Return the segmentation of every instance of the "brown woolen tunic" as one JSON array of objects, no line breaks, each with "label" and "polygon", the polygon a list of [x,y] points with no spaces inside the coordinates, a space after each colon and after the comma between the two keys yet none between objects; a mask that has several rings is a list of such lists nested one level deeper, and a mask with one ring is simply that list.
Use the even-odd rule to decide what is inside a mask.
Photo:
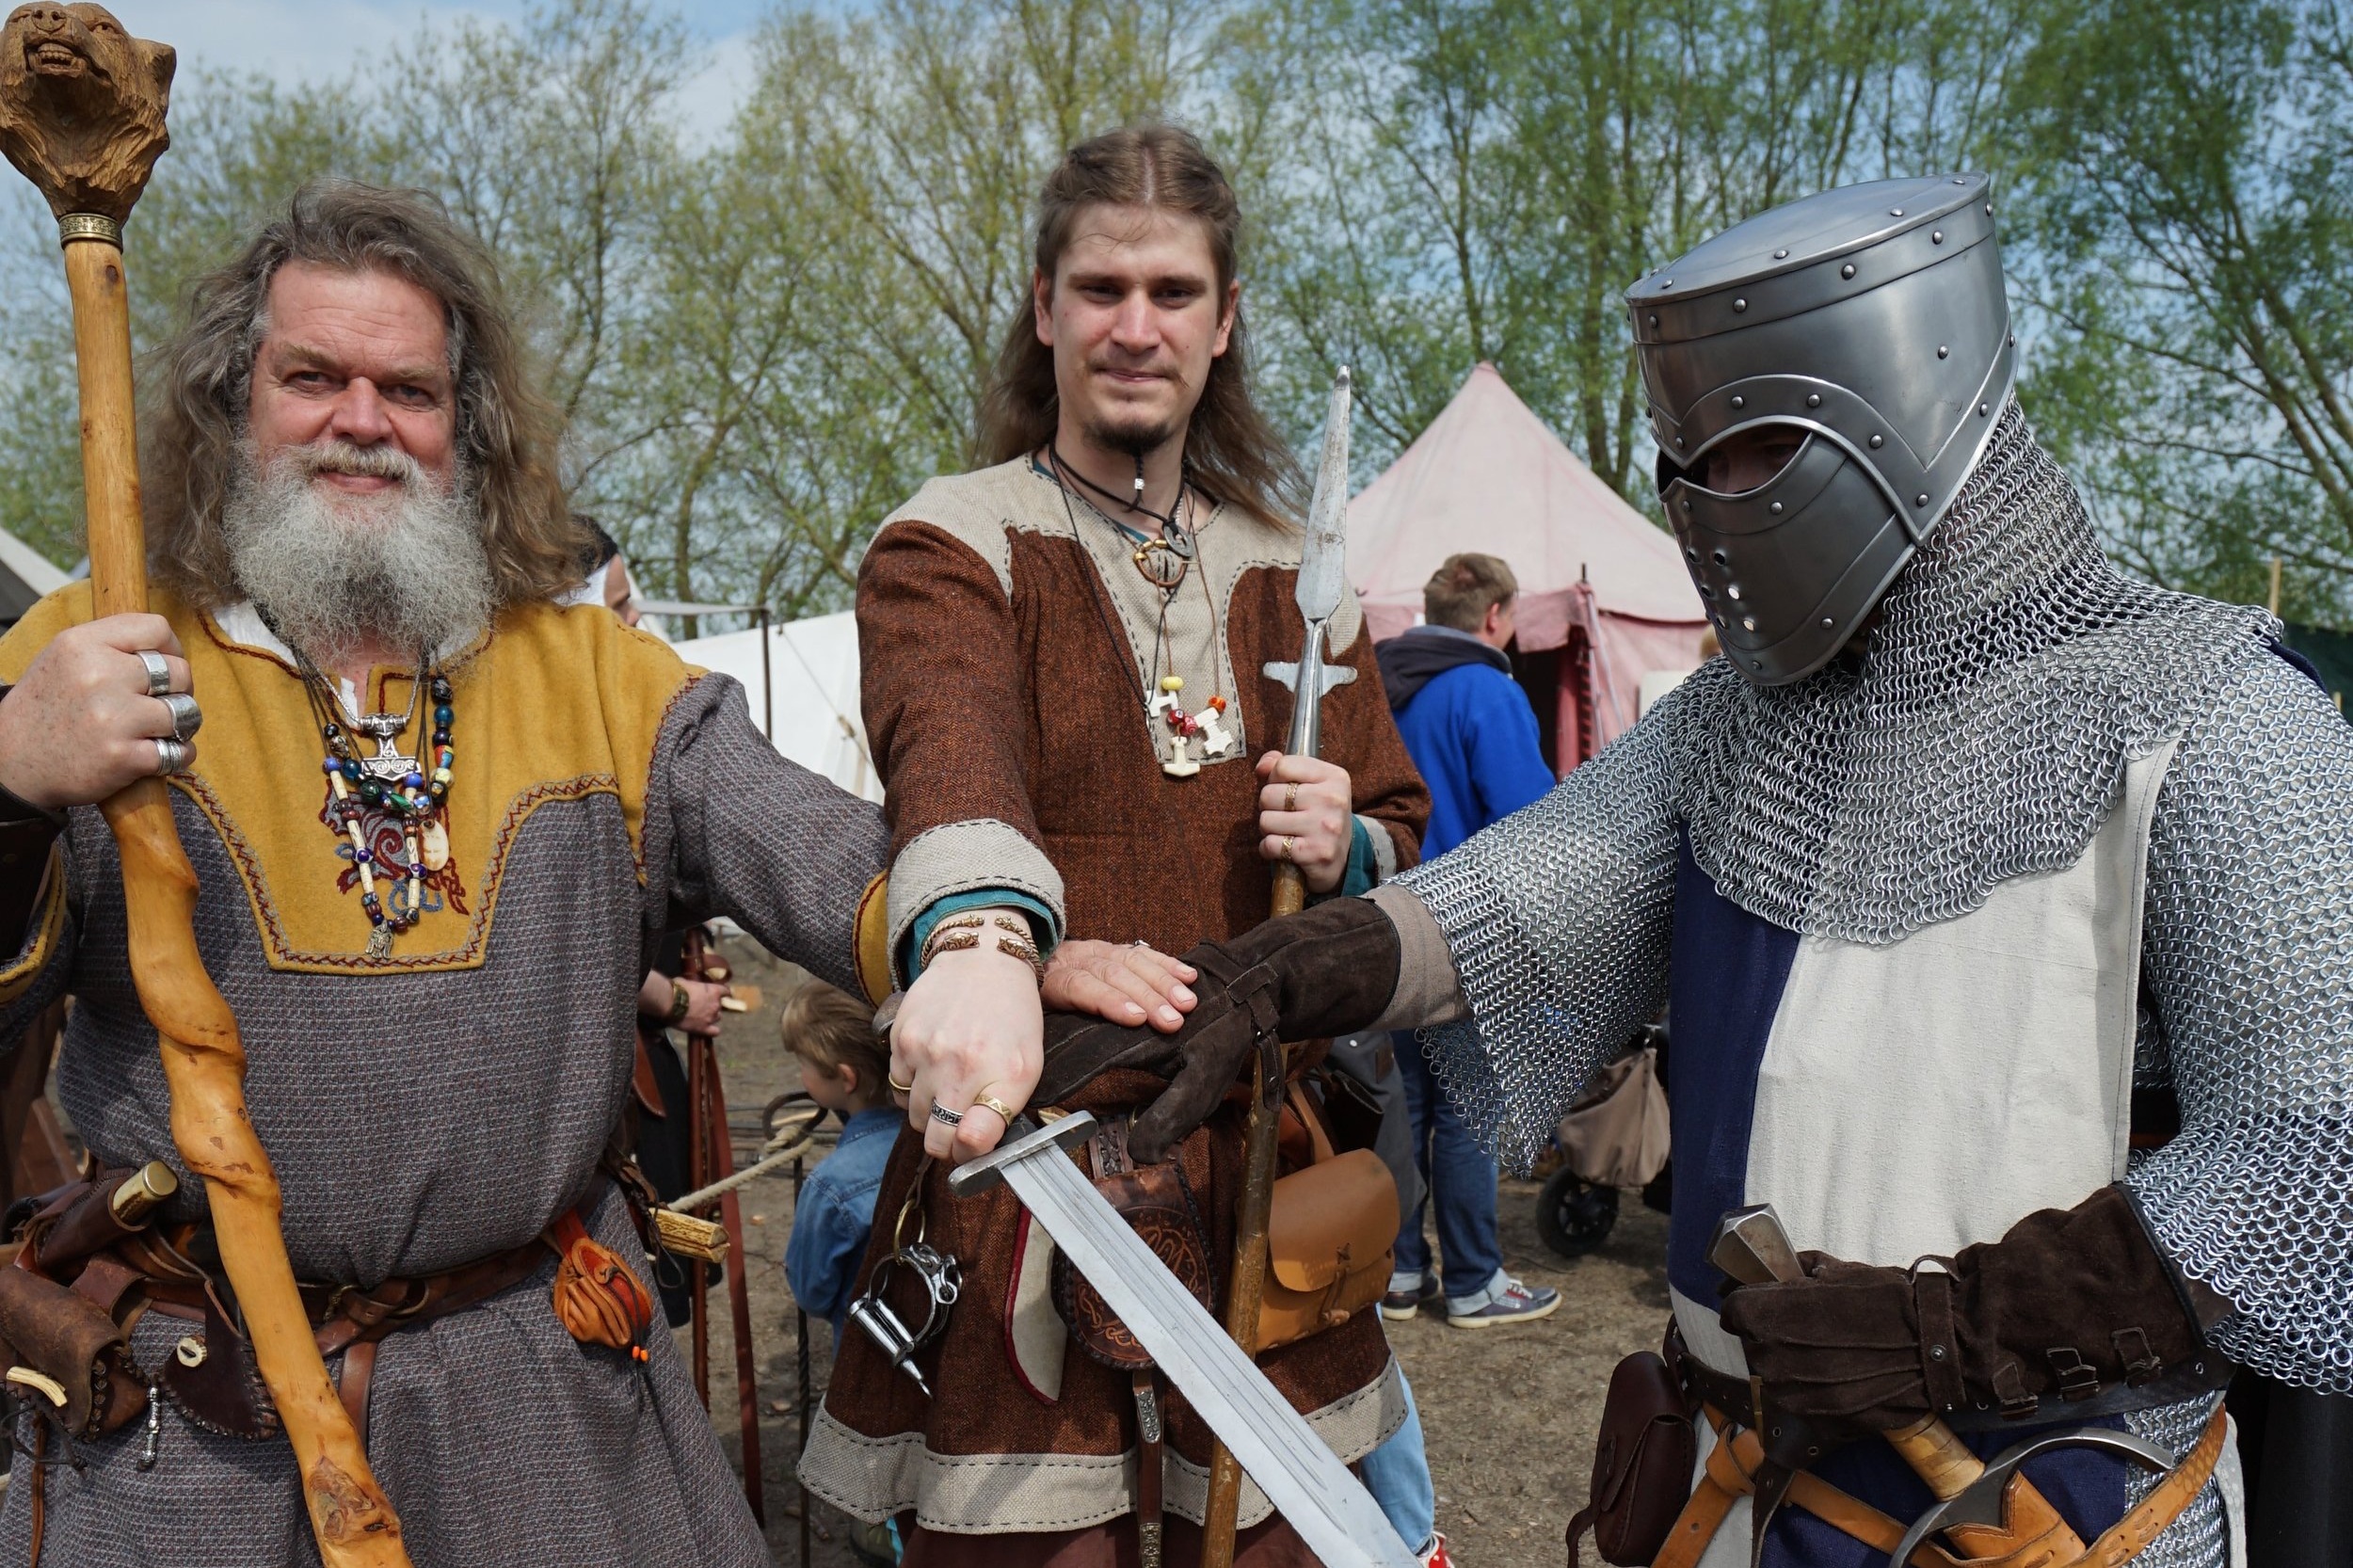
[{"label": "brown woolen tunic", "polygon": [[[1244,931],[1267,918],[1272,876],[1258,852],[1257,757],[1284,744],[1291,694],[1260,672],[1266,661],[1296,659],[1304,629],[1293,598],[1301,536],[1225,507],[1196,524],[1200,556],[1170,607],[1168,638],[1189,712],[1222,691],[1241,744],[1188,779],[1166,776],[1159,765],[1165,723],[1145,717],[1144,693],[1168,666],[1159,640],[1160,596],[1135,569],[1116,530],[1028,459],[931,484],[884,526],[861,568],[858,608],[866,721],[886,786],[895,857],[889,902],[894,949],[928,904],[960,891],[1014,888],[1060,911],[1068,936],[1149,943],[1170,953]],[[819,1495],[867,1519],[914,1510],[924,1530],[990,1536],[987,1560],[1096,1564],[1132,1555],[1133,1401],[1125,1377],[1095,1363],[1060,1335],[1016,1356],[1008,1319],[1038,1323],[1033,1285],[1023,1294],[1024,1213],[1007,1191],[956,1200],[935,1167],[922,1192],[929,1240],[962,1262],[965,1286],[943,1339],[921,1358],[937,1399],[928,1400],[857,1333],[846,1335],[802,1474]],[[1332,659],[1359,672],[1323,699],[1322,755],[1351,774],[1355,806],[1384,872],[1413,864],[1429,798],[1395,731],[1353,598],[1335,618]],[[1261,1365],[1345,1459],[1354,1460],[1394,1431],[1404,1410],[1377,1315],[1366,1313],[1338,1329],[1268,1354]],[[1230,1105],[1178,1154],[1205,1209],[1220,1279],[1229,1263],[1241,1171],[1240,1108]],[[1172,1401],[1166,1490],[1172,1515],[1199,1520],[1210,1435],[1179,1399]],[[920,1141],[904,1133],[883,1182],[862,1278],[891,1247],[892,1222],[920,1162]],[[1097,1112],[1146,1104],[1162,1086],[1151,1074],[1121,1073],[1099,1080],[1070,1103]],[[1259,1533],[1252,1561],[1308,1560],[1280,1524]],[[1265,1516],[1264,1497],[1245,1487],[1243,1523]],[[963,1563],[984,1544],[966,1540],[950,1550]]]}]

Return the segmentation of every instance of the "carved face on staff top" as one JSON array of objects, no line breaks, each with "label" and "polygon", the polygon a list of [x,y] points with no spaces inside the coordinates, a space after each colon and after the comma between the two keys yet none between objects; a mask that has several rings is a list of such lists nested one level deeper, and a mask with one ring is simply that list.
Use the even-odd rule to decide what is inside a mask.
[{"label": "carved face on staff top", "polygon": [[0,29],[0,151],[43,192],[55,213],[93,212],[122,221],[145,187],[155,158],[169,145],[165,121],[176,55],[169,46],[132,38],[114,16],[100,5],[40,3],[19,6]]}]

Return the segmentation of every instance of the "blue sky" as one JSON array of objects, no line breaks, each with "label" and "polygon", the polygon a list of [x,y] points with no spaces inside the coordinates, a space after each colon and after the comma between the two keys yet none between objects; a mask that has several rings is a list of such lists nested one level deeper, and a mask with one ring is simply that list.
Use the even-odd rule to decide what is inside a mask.
[{"label": "blue sky", "polygon": [[[447,0],[117,0],[112,7],[133,32],[177,47],[183,72],[202,68],[256,72],[288,83],[342,77],[372,53],[390,48],[415,30],[421,20],[466,17],[512,22],[523,16],[527,0],[484,0],[465,5]],[[707,68],[682,92],[680,101],[697,128],[715,130],[724,123],[749,87],[750,55],[741,44],[769,8],[770,0],[653,0],[681,17],[709,48]]]}]

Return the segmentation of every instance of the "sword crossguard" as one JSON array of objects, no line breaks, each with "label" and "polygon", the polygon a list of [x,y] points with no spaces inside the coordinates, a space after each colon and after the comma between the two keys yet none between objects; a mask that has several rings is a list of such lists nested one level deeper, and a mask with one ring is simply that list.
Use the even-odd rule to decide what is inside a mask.
[{"label": "sword crossguard", "polygon": [[1016,1118],[1007,1130],[1016,1135],[995,1149],[964,1162],[949,1174],[948,1182],[952,1194],[967,1198],[1001,1184],[1007,1165],[1035,1157],[1048,1150],[1066,1151],[1093,1137],[1097,1122],[1091,1112],[1079,1112],[1038,1126],[1026,1114]]},{"label": "sword crossguard", "polygon": [[2125,1432],[2107,1428],[2081,1427],[2045,1433],[2014,1446],[1988,1464],[1982,1474],[1961,1491],[1931,1507],[1914,1522],[1888,1560],[1894,1564],[1907,1563],[1914,1550],[1933,1533],[1957,1527],[1980,1526],[2002,1529],[2007,1524],[2006,1492],[2027,1460],[2061,1448],[2087,1448],[2124,1458],[2157,1475],[2170,1472],[2177,1459],[2163,1447]]}]

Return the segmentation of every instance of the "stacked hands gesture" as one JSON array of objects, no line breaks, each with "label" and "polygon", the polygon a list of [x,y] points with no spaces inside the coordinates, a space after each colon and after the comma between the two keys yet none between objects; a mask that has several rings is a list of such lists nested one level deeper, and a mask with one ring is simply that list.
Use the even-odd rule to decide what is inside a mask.
[{"label": "stacked hands gesture", "polygon": [[0,786],[29,805],[49,811],[103,801],[138,779],[184,770],[194,759],[193,736],[201,719],[192,696],[190,671],[173,632],[163,616],[141,613],[104,617],[60,632],[34,660],[0,707]]},{"label": "stacked hands gesture", "polygon": [[[1025,959],[999,946],[1013,936],[992,919],[983,926],[977,946],[937,953],[907,990],[890,1025],[890,1084],[933,1159],[963,1160],[996,1147],[1012,1117],[1028,1106],[1045,1072],[1049,1013],[1080,1016],[1053,1021],[1058,1039],[1098,1019],[1122,1029],[1175,1034],[1198,1004],[1196,967],[1144,946],[1066,938],[1055,948],[1041,983]],[[1257,761],[1260,854],[1265,860],[1298,864],[1312,894],[1331,893],[1341,885],[1353,848],[1352,782],[1346,771],[1323,760],[1269,751]]]}]

